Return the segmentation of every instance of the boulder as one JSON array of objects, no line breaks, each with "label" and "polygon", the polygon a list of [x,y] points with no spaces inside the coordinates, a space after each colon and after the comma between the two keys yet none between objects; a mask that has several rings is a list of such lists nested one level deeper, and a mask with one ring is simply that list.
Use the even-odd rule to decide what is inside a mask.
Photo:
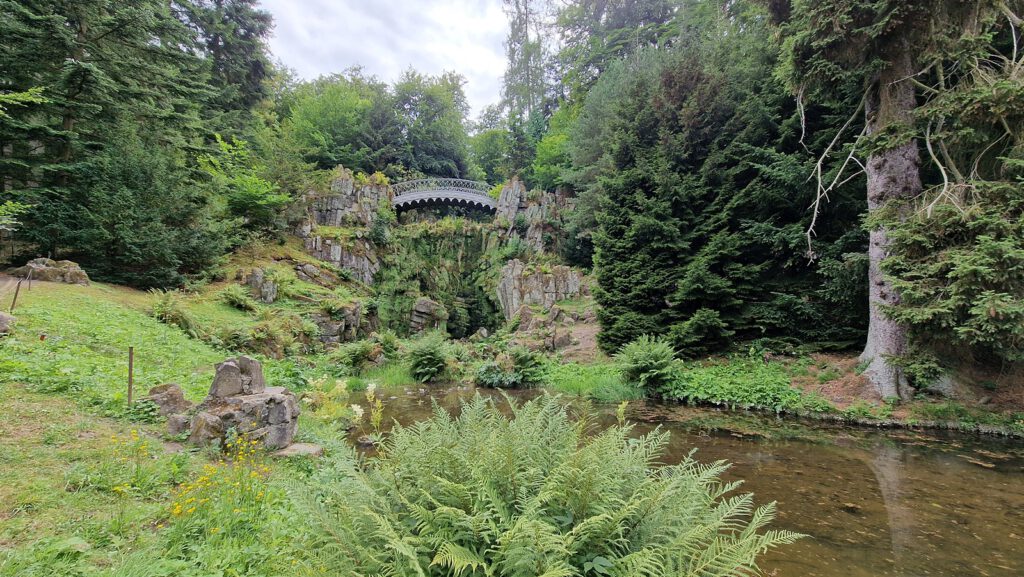
[{"label": "boulder", "polygon": [[568,330],[563,328],[555,328],[549,342],[549,348],[552,350],[558,350],[573,345],[572,333]]},{"label": "boulder", "polygon": [[179,385],[172,383],[160,385],[151,388],[145,399],[155,403],[159,408],[159,412],[161,416],[168,417],[172,415],[186,413],[193,408],[194,404],[186,399]]},{"label": "boulder", "polygon": [[410,320],[410,330],[414,333],[418,333],[428,329],[443,328],[443,323],[448,320],[448,315],[447,311],[443,305],[426,297],[420,297],[414,304]]},{"label": "boulder", "polygon": [[520,211],[526,207],[526,199],[527,193],[526,188],[522,181],[517,177],[513,177],[500,191],[495,218],[497,220],[503,219],[510,223],[514,222],[517,215]]},{"label": "boulder", "polygon": [[168,433],[172,436],[176,436],[186,431],[190,430],[190,422],[191,420],[189,416],[182,414],[174,414],[169,416],[168,417]]},{"label": "boulder", "polygon": [[15,324],[17,319],[12,315],[0,311],[0,336],[4,336],[13,333]]},{"label": "boulder", "polygon": [[323,455],[324,451],[323,447],[319,445],[306,443],[295,443],[273,453],[274,457],[284,458],[301,457],[319,457]]},{"label": "boulder", "polygon": [[261,365],[258,361],[246,356],[241,356],[235,359],[228,360],[217,365],[214,381],[209,392],[209,397],[222,398],[238,395],[246,395],[262,393],[266,387]]},{"label": "boulder", "polygon": [[295,395],[283,387],[266,387],[261,365],[257,360],[244,356],[217,364],[215,377],[208,396],[199,407],[199,413],[192,419],[189,439],[191,443],[202,445],[224,440],[228,432],[232,430],[251,439],[261,440],[266,449],[270,450],[281,449],[290,445],[296,433],[300,411]]},{"label": "boulder", "polygon": [[24,266],[10,270],[9,275],[24,278],[31,272],[33,280],[85,285],[89,285],[89,278],[85,271],[80,268],[78,264],[68,260],[56,261],[46,258],[38,258],[30,261]]}]

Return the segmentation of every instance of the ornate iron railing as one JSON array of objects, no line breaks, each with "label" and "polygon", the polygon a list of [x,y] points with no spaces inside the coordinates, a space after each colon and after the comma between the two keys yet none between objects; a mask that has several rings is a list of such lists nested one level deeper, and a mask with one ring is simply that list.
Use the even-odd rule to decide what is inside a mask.
[{"label": "ornate iron railing", "polygon": [[429,178],[406,181],[392,185],[392,189],[396,197],[414,192],[431,190],[444,191],[454,191],[475,192],[480,194],[487,195],[491,187],[488,183],[462,179],[446,178]]},{"label": "ornate iron railing", "polygon": [[491,187],[487,183],[462,179],[446,178],[428,178],[402,182],[391,185],[394,196],[393,205],[397,207],[407,205],[421,201],[460,201],[481,206],[492,210],[497,208],[497,202],[488,194]]}]

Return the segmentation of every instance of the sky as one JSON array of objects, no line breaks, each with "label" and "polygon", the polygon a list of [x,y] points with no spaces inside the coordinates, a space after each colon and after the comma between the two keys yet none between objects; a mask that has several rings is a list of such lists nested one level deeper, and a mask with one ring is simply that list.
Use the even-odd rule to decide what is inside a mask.
[{"label": "sky", "polygon": [[269,43],[274,59],[293,69],[304,79],[313,79],[321,75],[342,71],[354,65],[361,65],[366,72],[388,82],[394,81],[410,66],[422,73],[435,75],[450,69],[461,74],[468,80],[464,87],[474,118],[486,105],[498,102],[505,63],[503,42],[507,33],[507,19],[501,7],[501,0],[261,0],[260,4],[274,16],[275,28]]}]

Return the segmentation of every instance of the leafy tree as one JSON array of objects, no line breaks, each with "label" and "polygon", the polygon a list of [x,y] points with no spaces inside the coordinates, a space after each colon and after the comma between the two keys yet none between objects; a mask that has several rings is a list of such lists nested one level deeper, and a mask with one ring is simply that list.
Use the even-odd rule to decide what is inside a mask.
[{"label": "leafy tree", "polygon": [[404,136],[405,152],[403,159],[407,168],[432,176],[462,177],[468,173],[468,139],[464,123],[468,105],[462,87],[465,81],[460,75],[447,73],[433,79],[411,70],[405,73],[395,86],[395,105],[398,111],[401,131]]},{"label": "leafy tree", "polygon": [[215,139],[219,150],[214,154],[205,155],[201,160],[201,166],[210,177],[216,194],[224,198],[231,214],[242,219],[249,228],[265,231],[277,231],[283,229],[286,223],[281,222],[281,210],[293,200],[289,195],[279,193],[278,187],[273,183],[261,177],[262,167],[255,164],[246,141],[234,139],[229,143],[218,134]]}]

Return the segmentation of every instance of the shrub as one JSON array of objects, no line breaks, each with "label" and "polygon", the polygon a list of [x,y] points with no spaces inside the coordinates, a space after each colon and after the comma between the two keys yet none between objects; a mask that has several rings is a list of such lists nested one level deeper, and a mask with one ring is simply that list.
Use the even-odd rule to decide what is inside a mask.
[{"label": "shrub", "polygon": [[361,340],[342,344],[329,355],[330,360],[345,369],[348,374],[357,374],[363,370],[379,351],[379,346],[368,340]]},{"label": "shrub", "polygon": [[752,494],[725,496],[738,486],[718,479],[729,466],[723,462],[702,465],[689,456],[676,466],[658,467],[669,437],[661,431],[632,440],[630,427],[613,427],[596,436],[586,434],[593,423],[573,423],[556,397],[544,396],[520,406],[512,404],[510,418],[496,405],[478,397],[463,404],[457,419],[438,409],[433,418],[408,428],[397,427],[380,449],[380,457],[363,469],[352,452],[333,455],[311,484],[295,488],[296,518],[309,521],[302,548],[309,556],[299,561],[336,575],[501,575],[511,577],[570,575],[642,576],[675,575],[727,576],[757,573],[757,555],[802,537],[786,530],[763,530],[774,518],[775,503],[755,508]]},{"label": "shrub", "polygon": [[185,309],[181,299],[181,294],[177,291],[165,291],[154,289],[149,292],[155,297],[151,310],[152,317],[165,324],[177,327],[193,338],[200,338],[201,332],[198,321]]},{"label": "shrub", "polygon": [[249,312],[254,311],[258,308],[258,305],[251,295],[248,289],[240,285],[235,284],[231,284],[220,291],[220,298],[227,304],[232,307],[240,310]]},{"label": "shrub", "polygon": [[538,384],[543,380],[544,372],[540,356],[524,347],[515,347],[507,354],[500,354],[492,361],[485,362],[478,367],[474,379],[478,385],[490,388],[523,388]]},{"label": "shrub", "polygon": [[661,394],[663,388],[675,378],[677,372],[674,362],[674,351],[671,345],[666,341],[657,339],[644,335],[623,347],[615,358],[622,368],[623,376],[626,382],[638,384],[649,396]]},{"label": "shrub", "polygon": [[448,357],[443,341],[437,336],[430,336],[422,339],[410,348],[409,357],[410,369],[414,378],[423,383],[431,382],[439,379],[443,374],[447,366]]}]

